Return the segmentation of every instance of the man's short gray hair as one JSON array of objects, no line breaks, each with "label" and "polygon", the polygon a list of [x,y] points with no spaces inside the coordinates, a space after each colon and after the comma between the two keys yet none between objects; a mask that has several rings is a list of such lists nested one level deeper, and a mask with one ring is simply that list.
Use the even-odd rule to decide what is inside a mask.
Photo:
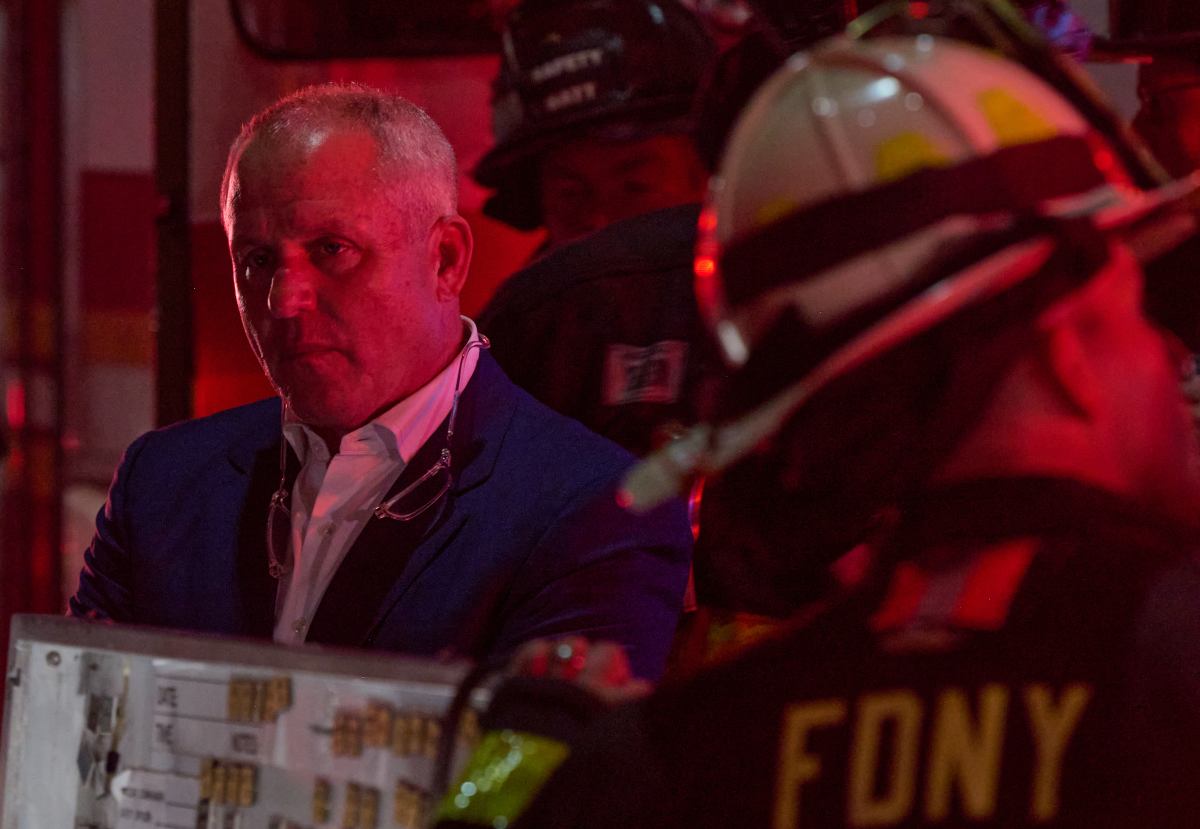
[{"label": "man's short gray hair", "polygon": [[380,172],[382,181],[395,181],[401,176],[412,189],[407,195],[419,197],[410,202],[413,208],[424,208],[436,215],[446,215],[457,211],[457,165],[454,151],[442,130],[424,110],[401,96],[357,83],[326,83],[302,88],[278,100],[246,122],[231,146],[220,189],[220,209],[224,223],[232,177],[243,150],[254,141],[261,138],[282,142],[300,138],[313,129],[331,126],[359,127],[369,132],[377,141],[383,166]]}]

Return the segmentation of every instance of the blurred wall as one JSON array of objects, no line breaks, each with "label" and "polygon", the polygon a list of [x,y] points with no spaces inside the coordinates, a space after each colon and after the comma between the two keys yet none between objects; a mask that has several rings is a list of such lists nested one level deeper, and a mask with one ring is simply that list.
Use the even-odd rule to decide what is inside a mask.
[{"label": "blurred wall", "polygon": [[133,438],[154,426],[155,218],[157,209],[153,146],[154,0],[70,0],[62,5],[63,194],[64,282],[61,309],[64,325],[64,410],[65,488],[62,494],[63,526],[63,595],[73,592],[83,549],[91,537],[94,518],[119,455]]},{"label": "blurred wall", "polygon": [[[1088,67],[1088,71],[1101,89],[1105,92],[1121,114],[1128,119],[1132,119],[1137,107],[1136,82],[1137,64],[1127,63],[1104,64],[1090,63]],[[1105,35],[1109,34],[1109,0],[1070,0],[1071,6],[1088,21],[1094,32]]]}]

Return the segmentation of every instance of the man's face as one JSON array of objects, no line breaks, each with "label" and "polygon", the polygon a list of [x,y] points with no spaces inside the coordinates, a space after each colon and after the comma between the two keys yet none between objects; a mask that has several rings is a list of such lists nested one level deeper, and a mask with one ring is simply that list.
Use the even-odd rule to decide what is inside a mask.
[{"label": "man's face", "polygon": [[408,209],[408,198],[381,176],[376,141],[368,132],[353,128],[312,129],[286,140],[257,138],[238,159],[225,211],[239,312],[250,343],[268,377],[301,420],[334,436],[353,430],[427,382],[451,359],[462,329],[457,316],[457,292],[440,285],[436,237],[438,217],[420,215],[429,211]]},{"label": "man's face", "polygon": [[584,139],[569,142],[548,152],[540,164],[540,198],[544,221],[552,246],[558,246],[599,229],[613,222],[661,209],[699,201],[704,193],[706,174],[690,141],[680,135],[659,135],[643,139],[619,142]]}]

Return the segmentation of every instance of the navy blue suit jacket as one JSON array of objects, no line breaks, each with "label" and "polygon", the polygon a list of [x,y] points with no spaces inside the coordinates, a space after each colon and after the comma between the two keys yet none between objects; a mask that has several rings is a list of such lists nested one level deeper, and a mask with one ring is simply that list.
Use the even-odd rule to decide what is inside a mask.
[{"label": "navy blue suit jacket", "polygon": [[[497,664],[531,638],[576,634],[619,642],[628,649],[636,674],[653,679],[661,673],[675,626],[687,575],[691,539],[683,506],[678,502],[646,517],[631,516],[616,505],[612,487],[632,458],[623,450],[538,403],[514,385],[486,353],[461,398],[453,445],[454,486],[437,508],[410,522],[372,518],[336,573],[310,626],[307,641],[432,655],[448,651]],[[76,616],[235,635],[272,636],[276,583],[268,574],[264,540],[268,499],[278,483],[280,401],[272,399],[151,432],[131,444],[118,468],[69,611]],[[444,427],[420,450],[391,491],[398,491],[431,467],[445,441]]]}]

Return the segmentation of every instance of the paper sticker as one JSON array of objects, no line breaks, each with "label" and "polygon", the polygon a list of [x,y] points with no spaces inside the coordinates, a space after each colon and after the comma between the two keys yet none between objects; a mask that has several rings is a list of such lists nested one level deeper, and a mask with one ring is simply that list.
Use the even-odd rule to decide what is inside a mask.
[{"label": "paper sticker", "polygon": [[678,400],[682,386],[688,344],[682,341],[667,340],[645,347],[615,344],[608,346],[605,369],[604,404],[611,406],[642,402],[657,403],[672,403]]},{"label": "paper sticker", "polygon": [[134,769],[121,772],[114,780],[112,790],[117,803],[117,829],[192,829],[196,826],[199,795],[199,780],[171,774]]}]

